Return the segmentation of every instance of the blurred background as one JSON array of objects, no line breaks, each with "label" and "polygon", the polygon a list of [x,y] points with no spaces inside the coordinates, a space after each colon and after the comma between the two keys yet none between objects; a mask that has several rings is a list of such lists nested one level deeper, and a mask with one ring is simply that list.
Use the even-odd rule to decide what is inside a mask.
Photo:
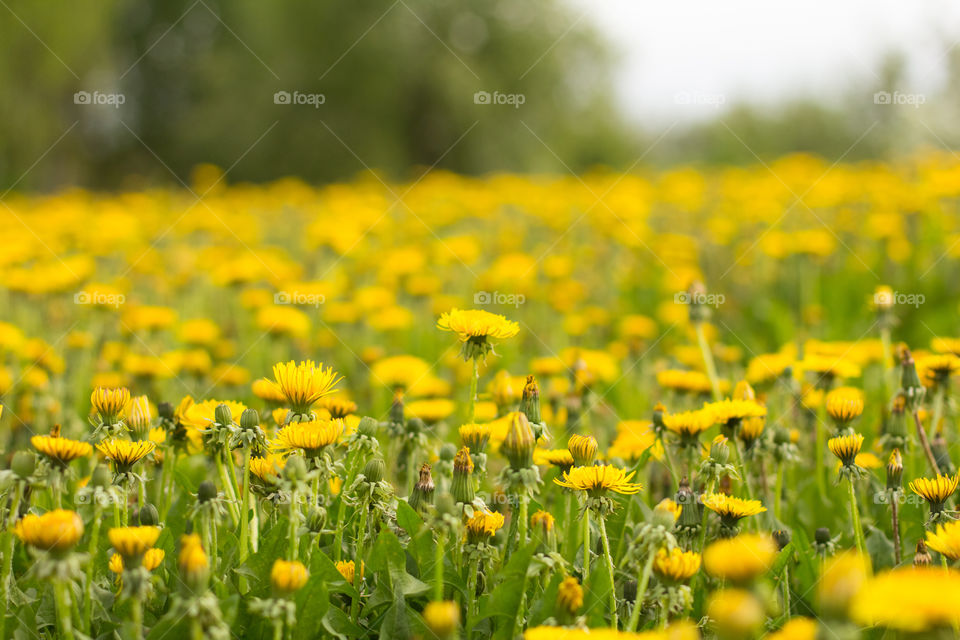
[{"label": "blurred background", "polygon": [[104,189],[188,181],[193,166],[208,162],[229,169],[230,180],[265,181],[293,174],[315,181],[343,179],[372,168],[402,180],[433,166],[471,174],[499,171],[582,172],[598,166],[626,169],[644,165],[750,163],[797,151],[814,152],[831,161],[891,157],[925,146],[950,149],[958,143],[957,109],[960,87],[960,6],[944,1],[911,3],[858,0],[773,3],[751,0],[640,3],[635,0],[459,0],[363,0],[355,2],[220,0],[100,0],[95,4],[0,1],[0,83],[0,184],[5,189],[50,189],[72,184]]}]

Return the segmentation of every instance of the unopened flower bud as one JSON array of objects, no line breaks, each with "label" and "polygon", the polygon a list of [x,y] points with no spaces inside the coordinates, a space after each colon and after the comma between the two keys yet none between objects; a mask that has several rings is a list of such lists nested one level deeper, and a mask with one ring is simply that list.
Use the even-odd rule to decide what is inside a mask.
[{"label": "unopened flower bud", "polygon": [[774,540],[777,544],[779,550],[783,550],[790,542],[792,537],[790,531],[785,529],[777,529],[772,532]]},{"label": "unopened flower bud", "polygon": [[531,527],[540,529],[545,537],[552,532],[555,526],[555,518],[548,512],[543,510],[539,510],[531,516],[530,521]]},{"label": "unopened flower bud", "polygon": [[369,483],[378,483],[383,479],[385,472],[385,464],[383,460],[379,458],[373,458],[365,464],[363,474]]},{"label": "unopened flower bud", "polygon": [[218,493],[217,488],[211,481],[203,481],[198,487],[198,492],[197,496],[199,502],[204,503],[216,498]]},{"label": "unopened flower bud", "polygon": [[302,456],[295,455],[288,458],[283,469],[283,477],[289,482],[293,483],[302,482],[307,479],[307,466]]},{"label": "unopened flower bud", "polygon": [[316,505],[314,505],[309,508],[306,519],[306,523],[309,530],[314,533],[318,533],[322,530],[326,520],[327,513],[324,508]]},{"label": "unopened flower bud", "polygon": [[531,423],[541,423],[540,393],[539,387],[533,375],[528,375],[521,397],[520,409],[526,416]]},{"label": "unopened flower bud", "polygon": [[440,448],[438,456],[441,461],[449,462],[453,461],[457,453],[457,449],[455,444],[449,443],[444,443]]},{"label": "unopened flower bud", "polygon": [[167,421],[172,421],[174,418],[174,408],[172,404],[168,402],[160,402],[157,406],[158,415],[162,420]]},{"label": "unopened flower bud", "polygon": [[138,516],[139,521],[142,526],[158,526],[160,522],[159,514],[157,508],[153,505],[148,503],[143,505],[144,506],[140,508]]},{"label": "unopened flower bud", "polygon": [[36,458],[32,451],[19,451],[15,453],[11,462],[11,468],[20,479],[26,479],[33,475],[36,467]]},{"label": "unopened flower bud", "polygon": [[454,459],[453,478],[451,492],[455,500],[460,503],[471,503],[475,498],[472,476],[474,466],[467,447],[463,447],[457,453]]},{"label": "unopened flower bud", "polygon": [[394,394],[390,411],[390,422],[397,424],[403,424],[404,420],[404,395],[401,390],[397,390]]},{"label": "unopened flower bud", "polygon": [[678,522],[678,526],[689,528],[696,528],[700,526],[701,522],[699,501],[697,495],[692,491],[685,477],[680,482],[675,498],[676,504],[681,508],[680,515]]},{"label": "unopened flower bud", "polygon": [[232,417],[232,413],[228,405],[221,403],[215,409],[214,417],[216,423],[222,426],[227,426],[232,425],[233,420]]},{"label": "unopened flower bud", "polygon": [[362,435],[369,438],[375,437],[378,429],[377,421],[373,418],[365,415],[360,421],[356,430]]},{"label": "unopened flower bud", "polygon": [[725,465],[729,461],[730,453],[728,442],[728,439],[722,435],[718,435],[712,441],[709,454],[710,459],[714,464]]},{"label": "unopened flower bud", "polygon": [[536,438],[526,415],[520,412],[513,412],[508,415],[509,423],[506,437],[501,447],[501,451],[508,459],[512,468],[516,470],[528,468],[532,466],[533,451],[536,445]]},{"label": "unopened flower bud", "polygon": [[591,466],[596,459],[598,448],[598,442],[594,437],[575,434],[569,438],[567,448],[574,460],[575,466]]},{"label": "unopened flower bud", "polygon": [[831,541],[831,537],[829,529],[825,527],[820,527],[815,530],[815,544],[823,546]]},{"label": "unopened flower bud", "polygon": [[922,384],[917,373],[914,360],[908,348],[903,347],[901,357],[901,388],[900,392],[903,394],[907,408],[912,411],[919,407],[925,393],[925,389]]},{"label": "unopened flower bud", "polygon": [[240,424],[241,428],[247,430],[253,430],[259,427],[259,413],[254,409],[248,409],[250,408],[244,410],[241,415]]},{"label": "unopened flower bud", "polygon": [[886,468],[886,485],[888,490],[897,490],[901,488],[902,484],[902,476],[904,468],[901,455],[899,449],[894,449],[889,458]]},{"label": "unopened flower bud", "polygon": [[435,489],[435,485],[432,477],[430,465],[423,464],[419,473],[419,478],[414,486],[408,501],[411,507],[420,512],[425,512],[428,506],[432,504]]},{"label": "unopened flower bud", "polygon": [[109,469],[103,465],[98,465],[93,471],[91,475],[90,485],[94,487],[106,488],[112,484],[112,478]]},{"label": "unopened flower bud", "polygon": [[916,552],[912,563],[916,566],[929,566],[932,561],[932,557],[928,550],[924,540],[923,539],[919,539],[916,546]]}]

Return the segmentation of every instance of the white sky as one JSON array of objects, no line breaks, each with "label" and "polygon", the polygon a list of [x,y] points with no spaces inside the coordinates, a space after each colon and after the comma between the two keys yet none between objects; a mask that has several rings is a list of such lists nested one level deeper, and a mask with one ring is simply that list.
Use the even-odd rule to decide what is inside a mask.
[{"label": "white sky", "polygon": [[791,97],[818,95],[828,100],[854,87],[877,88],[884,54],[895,49],[904,52],[909,58],[909,86],[886,88],[915,92],[935,89],[942,81],[946,52],[960,41],[960,2],[945,0],[678,0],[671,2],[648,0],[569,0],[577,13],[592,21],[620,53],[617,71],[618,99],[625,113],[633,120],[645,123],[710,118],[733,102],[748,100],[770,105]]}]

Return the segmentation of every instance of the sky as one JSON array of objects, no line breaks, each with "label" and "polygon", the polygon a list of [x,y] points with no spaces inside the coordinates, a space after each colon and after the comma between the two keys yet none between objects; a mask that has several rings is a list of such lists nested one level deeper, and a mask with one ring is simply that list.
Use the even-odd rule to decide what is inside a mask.
[{"label": "sky", "polygon": [[885,89],[918,92],[934,90],[944,79],[944,66],[950,47],[960,47],[960,3],[943,0],[807,0],[803,2],[758,0],[687,0],[675,2],[655,2],[651,0],[570,0],[576,16],[593,23],[612,44],[618,56],[616,78],[618,103],[630,119],[640,123],[710,119],[740,100],[772,105],[795,97],[812,96],[828,101],[855,87],[880,88],[879,70],[887,53],[898,50],[908,56],[908,86]]}]

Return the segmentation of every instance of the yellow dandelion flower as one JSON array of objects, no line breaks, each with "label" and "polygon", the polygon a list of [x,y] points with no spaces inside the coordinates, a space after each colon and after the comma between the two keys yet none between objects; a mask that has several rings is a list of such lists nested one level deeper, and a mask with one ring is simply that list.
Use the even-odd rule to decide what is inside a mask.
[{"label": "yellow dandelion flower", "polygon": [[744,534],[735,537],[719,540],[711,544],[704,550],[703,561],[707,573],[714,577],[735,582],[747,582],[765,574],[771,567],[776,557],[778,550],[776,543],[771,536],[764,534]]},{"label": "yellow dandelion flower", "polygon": [[282,456],[274,454],[269,454],[265,456],[250,459],[250,472],[256,477],[265,482],[271,482],[279,478],[280,471],[284,468],[286,462],[286,458]]},{"label": "yellow dandelion flower", "polygon": [[767,636],[767,640],[816,640],[819,632],[819,626],[817,622],[811,618],[801,617],[795,617],[785,623],[780,630],[772,633]]},{"label": "yellow dandelion flower", "polygon": [[850,466],[855,464],[855,460],[862,447],[864,439],[863,435],[859,434],[849,434],[829,439],[827,444],[830,451],[838,458],[839,458],[844,466]]},{"label": "yellow dandelion flower", "polygon": [[926,543],[928,547],[942,554],[952,560],[960,559],[960,521],[950,521],[946,523],[938,525],[935,532],[926,531]]},{"label": "yellow dandelion flower", "polygon": [[124,415],[127,406],[131,398],[129,390],[125,388],[110,388],[98,387],[91,393],[91,403],[94,409],[99,415],[103,424],[115,424],[118,419]]},{"label": "yellow dandelion flower", "polygon": [[701,562],[701,555],[693,551],[685,551],[675,548],[670,551],[661,548],[655,556],[653,567],[657,574],[673,582],[682,582],[690,578],[699,570]]},{"label": "yellow dandelion flower", "polygon": [[669,498],[663,498],[654,508],[654,512],[669,514],[674,522],[678,520],[682,512],[682,506]]},{"label": "yellow dandelion flower", "polygon": [[[150,572],[155,569],[161,564],[165,557],[165,550],[158,548],[151,548],[144,554],[141,565]],[[124,566],[123,558],[119,553],[115,553],[111,557],[107,566],[111,572],[119,574],[123,572]]]},{"label": "yellow dandelion flower", "polygon": [[714,413],[705,409],[691,411],[687,411],[679,413],[664,413],[662,417],[664,426],[670,431],[686,438],[697,438],[699,434],[708,429],[715,424],[714,417]]},{"label": "yellow dandelion flower", "polygon": [[437,323],[439,329],[455,333],[461,342],[475,341],[482,342],[489,338],[504,339],[516,336],[519,331],[518,323],[507,320],[504,316],[481,310],[462,310],[454,308],[450,311],[442,314]]},{"label": "yellow dandelion flower", "polygon": [[32,436],[30,442],[35,449],[50,460],[61,466],[65,466],[74,460],[91,455],[93,450],[92,446],[88,443],[61,437],[59,425],[57,424],[48,436]]},{"label": "yellow dandelion flower", "polygon": [[703,410],[712,414],[712,422],[718,424],[735,424],[746,418],[765,417],[768,409],[754,400],[732,399],[726,399],[718,402],[709,403],[703,406]]},{"label": "yellow dandelion flower", "polygon": [[554,479],[555,484],[577,491],[583,491],[594,497],[602,496],[608,491],[626,495],[635,494],[642,490],[642,484],[630,482],[636,472],[627,474],[624,470],[608,465],[574,467],[569,471],[563,473],[563,479]]},{"label": "yellow dandelion flower", "polygon": [[318,364],[311,360],[298,362],[291,361],[274,365],[273,370],[275,381],[291,406],[292,410],[298,414],[308,414],[313,405],[322,397],[334,392],[334,386],[342,379],[331,367],[324,368],[323,363]]},{"label": "yellow dandelion flower", "polygon": [[306,583],[308,579],[308,572],[305,566],[301,562],[297,561],[288,562],[282,559],[276,559],[272,567],[270,576],[271,584],[275,590],[285,595],[288,595],[302,588]]},{"label": "yellow dandelion flower", "polygon": [[929,504],[932,511],[939,512],[948,498],[955,492],[960,482],[960,473],[953,476],[947,476],[939,475],[935,478],[918,478],[909,482],[909,489],[926,500]]},{"label": "yellow dandelion flower", "polygon": [[583,605],[584,596],[582,587],[574,576],[569,576],[562,581],[558,588],[557,595],[557,606],[569,616],[575,616]]},{"label": "yellow dandelion flower", "polygon": [[111,528],[108,532],[108,538],[115,551],[125,559],[138,559],[154,546],[160,534],[160,528],[153,526],[131,526],[127,527]]},{"label": "yellow dandelion flower", "polygon": [[555,518],[549,512],[542,510],[537,510],[530,518],[530,523],[532,528],[540,528],[546,534],[552,531],[555,526]]},{"label": "yellow dandelion flower", "polygon": [[728,638],[746,638],[755,637],[763,625],[766,616],[763,606],[754,595],[747,591],[739,589],[725,589],[712,593],[707,604],[707,615],[715,622],[721,637]]},{"label": "yellow dandelion flower", "polygon": [[837,615],[846,615],[851,599],[859,592],[870,571],[869,564],[869,559],[854,551],[848,551],[837,554],[825,562],[820,580],[817,584],[818,590],[818,598],[821,607]]},{"label": "yellow dandelion flower", "polygon": [[489,425],[483,424],[464,424],[459,429],[459,435],[464,445],[467,446],[472,453],[482,453],[490,439],[491,431]]},{"label": "yellow dandelion flower", "polygon": [[[344,580],[350,584],[354,584],[356,576],[355,562],[351,560],[349,561],[339,561],[335,564],[338,571],[344,579]],[[360,579],[363,580],[364,570],[365,568],[362,562],[361,564]]]},{"label": "yellow dandelion flower", "polygon": [[468,541],[473,544],[481,542],[485,542],[497,532],[504,525],[504,517],[501,513],[479,510],[465,523]]},{"label": "yellow dandelion flower", "polygon": [[759,500],[742,499],[721,493],[713,493],[703,498],[703,505],[720,516],[722,522],[733,527],[739,519],[761,513],[767,510]]},{"label": "yellow dandelion flower", "polygon": [[41,550],[61,553],[67,551],[77,544],[82,536],[84,529],[83,521],[75,511],[58,509],[40,515],[30,514],[25,516],[16,523],[14,530],[15,535],[26,544]]},{"label": "yellow dandelion flower", "polygon": [[956,629],[960,623],[960,609],[955,604],[960,601],[960,573],[933,567],[911,567],[886,572],[868,580],[854,596],[850,609],[850,616],[861,625],[879,626],[906,632],[920,633],[937,629]]},{"label": "yellow dandelion flower", "polygon": [[277,434],[274,444],[274,448],[279,451],[302,450],[306,457],[314,457],[320,454],[324,448],[336,443],[344,431],[344,424],[342,420],[315,420],[307,422],[293,422],[282,428]]},{"label": "yellow dandelion flower", "polygon": [[279,385],[275,382],[266,378],[261,378],[254,381],[251,385],[252,392],[259,398],[268,402],[277,403],[282,403],[286,401],[286,397]]},{"label": "yellow dandelion flower", "polygon": [[113,462],[118,471],[126,471],[153,451],[157,447],[155,443],[148,441],[132,441],[113,438],[97,445],[97,449]]},{"label": "yellow dandelion flower", "polygon": [[830,391],[826,396],[826,411],[840,425],[845,425],[861,415],[864,408],[864,395],[861,390],[853,387],[840,387]]},{"label": "yellow dandelion flower", "polygon": [[424,622],[435,638],[441,639],[453,637],[460,623],[460,606],[454,601],[432,601],[425,606],[422,614]]},{"label": "yellow dandelion flower", "polygon": [[598,441],[592,436],[583,436],[578,434],[574,434],[569,438],[567,448],[571,454],[575,464],[579,466],[585,466],[592,465],[596,458],[598,450]]}]

